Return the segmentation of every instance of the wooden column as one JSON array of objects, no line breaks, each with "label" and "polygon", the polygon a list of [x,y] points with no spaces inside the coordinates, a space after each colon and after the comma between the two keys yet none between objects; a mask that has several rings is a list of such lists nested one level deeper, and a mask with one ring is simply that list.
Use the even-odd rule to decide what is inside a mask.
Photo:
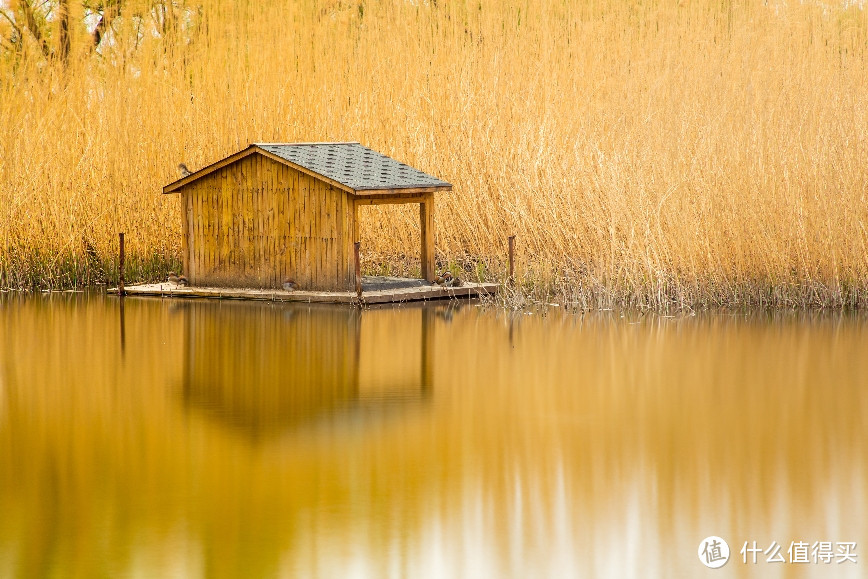
[{"label": "wooden column", "polygon": [[355,289],[358,298],[361,302],[362,296],[362,279],[360,265],[360,242],[357,241],[353,244],[354,248],[354,255]]},{"label": "wooden column", "polygon": [[358,200],[348,195],[348,199],[350,199],[351,209],[350,215],[352,222],[351,231],[350,254],[349,258],[351,272],[350,277],[353,281],[351,287],[355,289],[357,293],[357,297],[361,300],[361,295],[359,295],[360,271],[360,265],[359,248],[360,244],[359,221],[359,205]]},{"label": "wooden column", "polygon": [[122,297],[125,295],[125,287],[124,289],[125,281],[124,271],[125,265],[125,234],[122,232],[119,233],[119,268],[118,273],[119,277],[118,282],[118,295]]},{"label": "wooden column", "polygon": [[434,225],[434,193],[427,193],[423,195],[423,200],[420,204],[421,249],[421,275],[423,279],[433,282],[436,274],[435,269]]},{"label": "wooden column", "polygon": [[514,285],[514,255],[515,239],[515,235],[508,236],[508,279],[507,281],[509,285]]},{"label": "wooden column", "polygon": [[352,235],[353,237],[352,242],[360,242],[359,225],[359,210],[358,212],[359,203],[357,199],[354,199],[352,204],[353,220],[353,228]]}]

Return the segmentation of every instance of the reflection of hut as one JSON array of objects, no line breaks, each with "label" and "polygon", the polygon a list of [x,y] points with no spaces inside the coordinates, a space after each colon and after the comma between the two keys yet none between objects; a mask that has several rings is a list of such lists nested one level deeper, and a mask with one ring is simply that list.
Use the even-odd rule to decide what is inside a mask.
[{"label": "reflection of hut", "polygon": [[[364,312],[354,309],[234,302],[192,302],[185,304],[185,365],[183,387],[185,404],[217,417],[254,435],[281,431],[346,409],[392,402],[396,399],[417,400],[423,398],[430,384],[429,316],[426,310],[407,310],[406,315],[422,318],[420,342],[402,345],[418,354],[419,366],[414,376],[403,373],[398,382],[392,380],[385,391],[375,383],[373,388],[360,386],[360,349],[363,316],[376,316],[377,312]],[[369,383],[371,374],[370,368],[366,373]]]}]

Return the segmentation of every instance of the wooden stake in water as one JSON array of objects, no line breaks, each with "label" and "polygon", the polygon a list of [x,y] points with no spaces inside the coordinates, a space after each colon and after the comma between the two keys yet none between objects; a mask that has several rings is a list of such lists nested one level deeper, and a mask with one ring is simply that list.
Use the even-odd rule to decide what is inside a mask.
[{"label": "wooden stake in water", "polygon": [[513,286],[514,282],[514,259],[515,235],[508,236],[508,268],[509,272],[508,279],[508,283]]},{"label": "wooden stake in water", "polygon": [[360,257],[360,242],[355,242],[354,245],[355,276],[355,287],[358,299],[361,300],[362,298],[362,285],[361,280]]},{"label": "wooden stake in water", "polygon": [[120,231],[119,236],[119,275],[118,292],[119,296],[125,296],[124,283],[124,274],[125,252],[125,246],[124,233]]}]

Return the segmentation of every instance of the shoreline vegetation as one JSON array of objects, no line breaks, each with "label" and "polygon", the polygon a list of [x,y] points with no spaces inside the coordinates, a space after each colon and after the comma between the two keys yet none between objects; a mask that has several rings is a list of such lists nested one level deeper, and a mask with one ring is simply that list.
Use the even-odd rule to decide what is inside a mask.
[{"label": "shoreline vegetation", "polygon": [[[254,142],[357,141],[452,183],[455,191],[439,196],[436,209],[438,265],[468,280],[506,281],[506,236],[516,235],[516,285],[497,299],[505,305],[553,302],[576,308],[867,307],[868,297],[868,15],[856,2],[630,2],[355,0],[272,2],[113,0],[105,3],[0,1],[0,288],[37,290],[87,287],[117,281],[117,232],[126,232],[126,279],[153,282],[180,268],[180,220],[176,198],[159,194],[183,162],[194,170]],[[361,211],[364,274],[419,275],[418,257],[401,251],[419,245],[418,212],[410,207],[375,206]]]}]

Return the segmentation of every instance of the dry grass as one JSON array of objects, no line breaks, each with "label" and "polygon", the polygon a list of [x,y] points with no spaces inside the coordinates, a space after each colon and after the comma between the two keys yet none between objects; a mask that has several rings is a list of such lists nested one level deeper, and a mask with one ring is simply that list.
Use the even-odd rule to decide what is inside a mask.
[{"label": "dry grass", "polygon": [[[794,2],[586,2],[534,1],[433,2],[344,0],[288,3],[214,1],[191,13],[193,27],[170,38],[146,34],[135,48],[132,18],[117,22],[117,42],[100,57],[74,52],[67,72],[38,58],[0,57],[0,270],[6,287],[71,286],[113,277],[116,231],[127,231],[133,277],[154,278],[179,263],[180,231],[177,201],[158,194],[181,160],[196,168],[256,141],[357,140],[452,182],[456,190],[439,204],[437,246],[440,263],[491,279],[503,278],[506,235],[517,233],[519,294],[537,298],[552,297],[584,307],[740,305],[865,305],[868,300],[868,82],[868,17],[863,9]],[[362,237],[370,270],[418,270],[418,256],[400,254],[418,238],[417,216],[410,208],[367,209]]]}]

